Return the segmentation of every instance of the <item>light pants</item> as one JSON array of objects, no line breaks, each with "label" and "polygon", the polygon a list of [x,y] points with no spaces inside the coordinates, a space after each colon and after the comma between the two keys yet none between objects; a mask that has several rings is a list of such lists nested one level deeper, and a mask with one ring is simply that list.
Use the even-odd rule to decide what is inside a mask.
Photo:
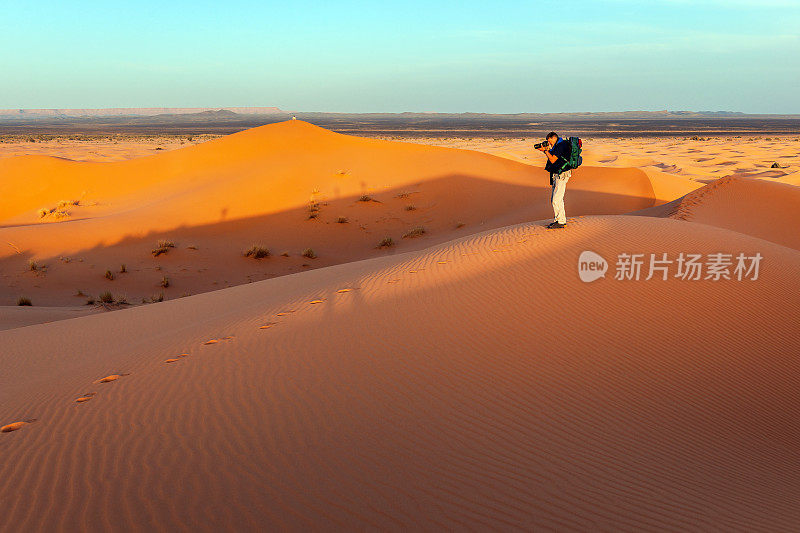
[{"label": "light pants", "polygon": [[561,224],[566,224],[566,216],[564,202],[564,197],[567,183],[571,175],[571,169],[558,174],[553,174],[552,177],[553,185],[552,183],[551,201],[554,212],[554,221],[555,221]]}]

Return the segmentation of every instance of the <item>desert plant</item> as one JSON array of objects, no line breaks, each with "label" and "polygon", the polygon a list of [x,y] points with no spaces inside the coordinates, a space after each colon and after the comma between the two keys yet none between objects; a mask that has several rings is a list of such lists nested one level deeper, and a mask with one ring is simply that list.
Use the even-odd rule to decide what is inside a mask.
[{"label": "desert plant", "polygon": [[170,286],[170,282],[168,277],[166,276],[164,276],[161,281],[161,284],[160,282],[161,287],[166,288]]},{"label": "desert plant", "polygon": [[308,214],[307,219],[313,219],[318,218],[320,210],[320,204],[314,201],[310,201],[308,208]]},{"label": "desert plant", "polygon": [[128,304],[128,302],[126,296],[125,297],[124,295],[117,298],[116,301],[119,304]]},{"label": "desert plant", "polygon": [[38,269],[38,265],[36,261],[32,259],[31,258],[28,262],[30,272],[31,271],[37,271]]},{"label": "desert plant", "polygon": [[363,202],[369,202],[373,200],[372,196],[366,195],[366,194],[359,197],[358,201]]},{"label": "desert plant", "polygon": [[17,301],[17,306],[32,306],[32,303],[30,299],[26,297],[20,296]]},{"label": "desert plant", "polygon": [[109,291],[103,291],[99,296],[99,298],[100,302],[105,303],[113,303],[114,299],[112,293]]},{"label": "desert plant", "polygon": [[378,243],[378,248],[389,247],[393,246],[394,242],[392,238],[390,237],[385,237]]},{"label": "desert plant", "polygon": [[412,211],[418,209],[413,205],[406,205],[404,209],[407,211]]},{"label": "desert plant", "polygon": [[337,216],[336,222],[342,224],[347,223],[349,222],[348,218],[343,216],[339,216],[338,218]]},{"label": "desert plant", "polygon": [[245,257],[251,257],[257,259],[265,258],[270,256],[270,251],[266,248],[262,246],[253,244],[251,248],[245,251],[244,254]]},{"label": "desert plant", "polygon": [[168,253],[169,248],[175,248],[174,242],[170,241],[162,240],[158,240],[156,247],[152,251],[153,257],[157,257],[162,254]]},{"label": "desert plant", "polygon": [[120,273],[125,273],[127,272],[126,265],[124,264],[122,264],[120,268]]},{"label": "desert plant", "polygon": [[105,278],[109,280],[114,280],[115,278],[114,274],[109,270],[108,269],[105,273]]},{"label": "desert plant", "polygon": [[40,218],[44,218],[50,212],[46,209],[44,208],[42,208],[37,211],[37,212]]},{"label": "desert plant", "polygon": [[157,295],[153,295],[150,300],[153,303],[162,302],[164,299],[164,294],[163,292]]},{"label": "desert plant", "polygon": [[403,235],[403,238],[412,238],[421,236],[427,232],[425,231],[424,227],[419,226],[421,227],[416,227],[410,230]]},{"label": "desert plant", "polygon": [[309,248],[306,248],[302,253],[301,255],[308,258],[313,259],[317,257],[317,256],[313,249]]},{"label": "desert plant", "polygon": [[93,297],[88,297],[86,303],[86,305],[94,305],[96,302],[95,298]]}]

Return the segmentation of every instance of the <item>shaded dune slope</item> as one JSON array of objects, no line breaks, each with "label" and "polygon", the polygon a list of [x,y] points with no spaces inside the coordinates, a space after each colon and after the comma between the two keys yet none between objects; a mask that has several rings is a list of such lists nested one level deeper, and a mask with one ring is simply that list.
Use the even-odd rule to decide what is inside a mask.
[{"label": "shaded dune slope", "polygon": [[[506,528],[562,530],[695,530],[790,531],[800,520],[796,496],[800,490],[800,335],[796,327],[800,296],[792,288],[800,277],[800,252],[716,227],[660,218],[606,216],[582,218],[558,233],[527,223],[457,239],[425,250],[345,264],[134,309],[0,332],[0,424],[37,418],[17,431],[0,434],[0,480],[0,500],[4,502],[2,530],[52,530],[73,527],[152,531],[280,528],[419,529]],[[578,254],[588,248],[610,259],[623,252],[759,252],[765,257],[758,281],[614,281],[613,268],[603,280],[583,285],[575,273]],[[123,377],[108,383],[92,383],[112,373]],[[74,403],[90,391],[92,401]]]}]

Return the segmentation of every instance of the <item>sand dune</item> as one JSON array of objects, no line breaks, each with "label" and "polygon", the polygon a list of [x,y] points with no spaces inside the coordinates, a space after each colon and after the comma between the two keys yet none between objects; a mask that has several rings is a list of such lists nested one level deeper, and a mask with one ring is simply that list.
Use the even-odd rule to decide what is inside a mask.
[{"label": "sand dune", "polygon": [[[86,299],[78,294],[97,295],[107,290],[135,304],[161,292],[161,279],[168,277],[171,285],[163,291],[168,299],[324,266],[420,248],[479,231],[552,216],[548,177],[542,169],[477,152],[340,135],[298,120],[257,128],[200,144],[131,160],[105,163],[79,162],[42,156],[0,158],[0,194],[9,199],[0,206],[0,268],[6,277],[0,299],[10,305],[23,294],[39,305],[80,305]],[[578,169],[570,183],[570,214],[622,214],[669,200],[656,195],[651,180],[639,169],[588,167]],[[268,247],[275,257],[259,262],[242,258],[242,253],[255,243]],[[56,208],[60,200],[79,200],[78,205],[65,205],[63,219],[53,213],[40,218],[38,208]],[[154,258],[150,253],[163,238],[177,245],[167,254]],[[421,239],[403,239],[404,233],[421,226],[427,231]],[[397,245],[389,250],[375,250],[382,238],[391,237]],[[311,262],[300,255],[308,247],[319,257]],[[308,220],[311,203],[318,204],[317,218]],[[31,259],[47,270],[30,271],[28,264]],[[105,280],[106,270],[115,275],[115,281]],[[375,201],[358,201],[365,194]]]},{"label": "sand dune", "polygon": [[[34,307],[0,308],[0,393],[0,531],[106,530],[115,531],[322,530],[793,531],[800,522],[800,400],[800,292],[798,189],[778,177],[704,174],[643,145],[640,168],[609,167],[633,156],[596,151],[568,184],[569,227],[550,231],[542,227],[551,214],[546,173],[514,159],[514,146],[496,146],[506,157],[460,149],[347,137],[298,121],[278,124],[151,156],[109,163],[79,162],[38,155],[0,159],[0,193],[11,199],[0,206],[0,297],[10,302],[22,293],[33,298]],[[680,253],[762,256],[758,277],[689,280],[673,275],[648,279],[615,279],[620,254],[665,254],[674,261]],[[105,289],[134,298],[164,291],[167,301],[145,305],[81,306],[82,300]],[[584,284],[578,276],[578,257],[588,249],[609,261],[605,278]],[[64,218],[38,217],[36,209],[79,198]],[[708,145],[706,151],[718,169],[737,148]],[[243,249],[262,242],[274,253],[263,260],[244,258]],[[158,238],[176,244],[155,258],[151,252]],[[427,231],[417,238],[401,236],[418,225]],[[397,240],[394,247],[375,248],[386,235]],[[309,245],[319,258],[299,255]]]},{"label": "sand dune", "polygon": [[800,210],[800,188],[787,184],[733,176],[729,176],[715,181],[695,191],[664,205],[643,210],[637,213],[649,216],[666,216],[677,219],[722,227],[800,250]]},{"label": "sand dune", "polygon": [[[720,529],[788,532],[800,521],[798,447],[800,430],[797,313],[800,297],[788,288],[800,278],[800,252],[720,228],[668,219],[599,215],[578,219],[563,233],[524,224],[468,236],[429,249],[336,266],[143,307],[1,332],[0,424],[32,421],[0,437],[4,460],[0,467],[4,530],[105,529],[129,530],[478,528],[588,530]],[[615,280],[611,271],[606,279],[583,285],[576,276],[577,253],[587,247],[610,259],[623,252],[759,252],[766,258],[757,281]]]}]

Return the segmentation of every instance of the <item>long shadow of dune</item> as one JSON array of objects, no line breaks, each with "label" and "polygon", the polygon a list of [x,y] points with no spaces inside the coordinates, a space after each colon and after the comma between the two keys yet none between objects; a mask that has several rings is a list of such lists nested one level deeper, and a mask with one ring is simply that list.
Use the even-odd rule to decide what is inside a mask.
[{"label": "long shadow of dune", "polygon": [[[68,253],[75,260],[66,266],[56,258],[63,253],[55,251],[50,255],[36,249],[36,259],[49,266],[47,274],[34,280],[45,294],[37,298],[45,303],[53,290],[74,294],[78,288],[95,295],[104,290],[124,292],[133,303],[161,291],[156,282],[163,276],[168,275],[173,283],[163,291],[167,298],[202,292],[341,263],[421,249],[467,235],[518,223],[552,218],[548,177],[542,172],[541,183],[524,186],[468,176],[454,175],[385,190],[372,195],[375,201],[360,201],[356,195],[320,202],[317,218],[309,218],[309,206],[303,206],[270,214],[192,226],[180,225],[168,230],[150,232],[143,236],[123,236],[112,245],[103,244]],[[640,191],[638,196],[597,191],[597,178],[576,173],[567,185],[566,204],[568,215],[622,214],[652,206],[655,202],[648,180],[628,189]],[[24,242],[17,242],[20,253],[0,259],[0,272],[30,277],[27,261],[33,255]],[[261,261],[245,258],[242,253],[253,244],[263,245],[273,253]],[[112,282],[102,279],[104,270],[125,263],[130,271]],[[151,252],[159,238],[174,241],[177,247],[154,258]],[[20,289],[10,287],[5,280],[0,289],[0,297],[7,301],[18,296]],[[91,219],[71,222],[71,231],[93,231]],[[426,230],[420,238],[403,238],[405,232],[421,226]],[[391,237],[396,245],[386,248],[376,247],[383,237]],[[312,259],[300,255],[305,248],[312,248],[319,257]],[[147,276],[149,290],[142,292],[142,276]],[[197,207],[224,211],[227,205]],[[41,225],[41,231],[47,232],[57,224]],[[347,223],[336,221],[345,216]],[[0,242],[5,240],[0,228]]]}]

